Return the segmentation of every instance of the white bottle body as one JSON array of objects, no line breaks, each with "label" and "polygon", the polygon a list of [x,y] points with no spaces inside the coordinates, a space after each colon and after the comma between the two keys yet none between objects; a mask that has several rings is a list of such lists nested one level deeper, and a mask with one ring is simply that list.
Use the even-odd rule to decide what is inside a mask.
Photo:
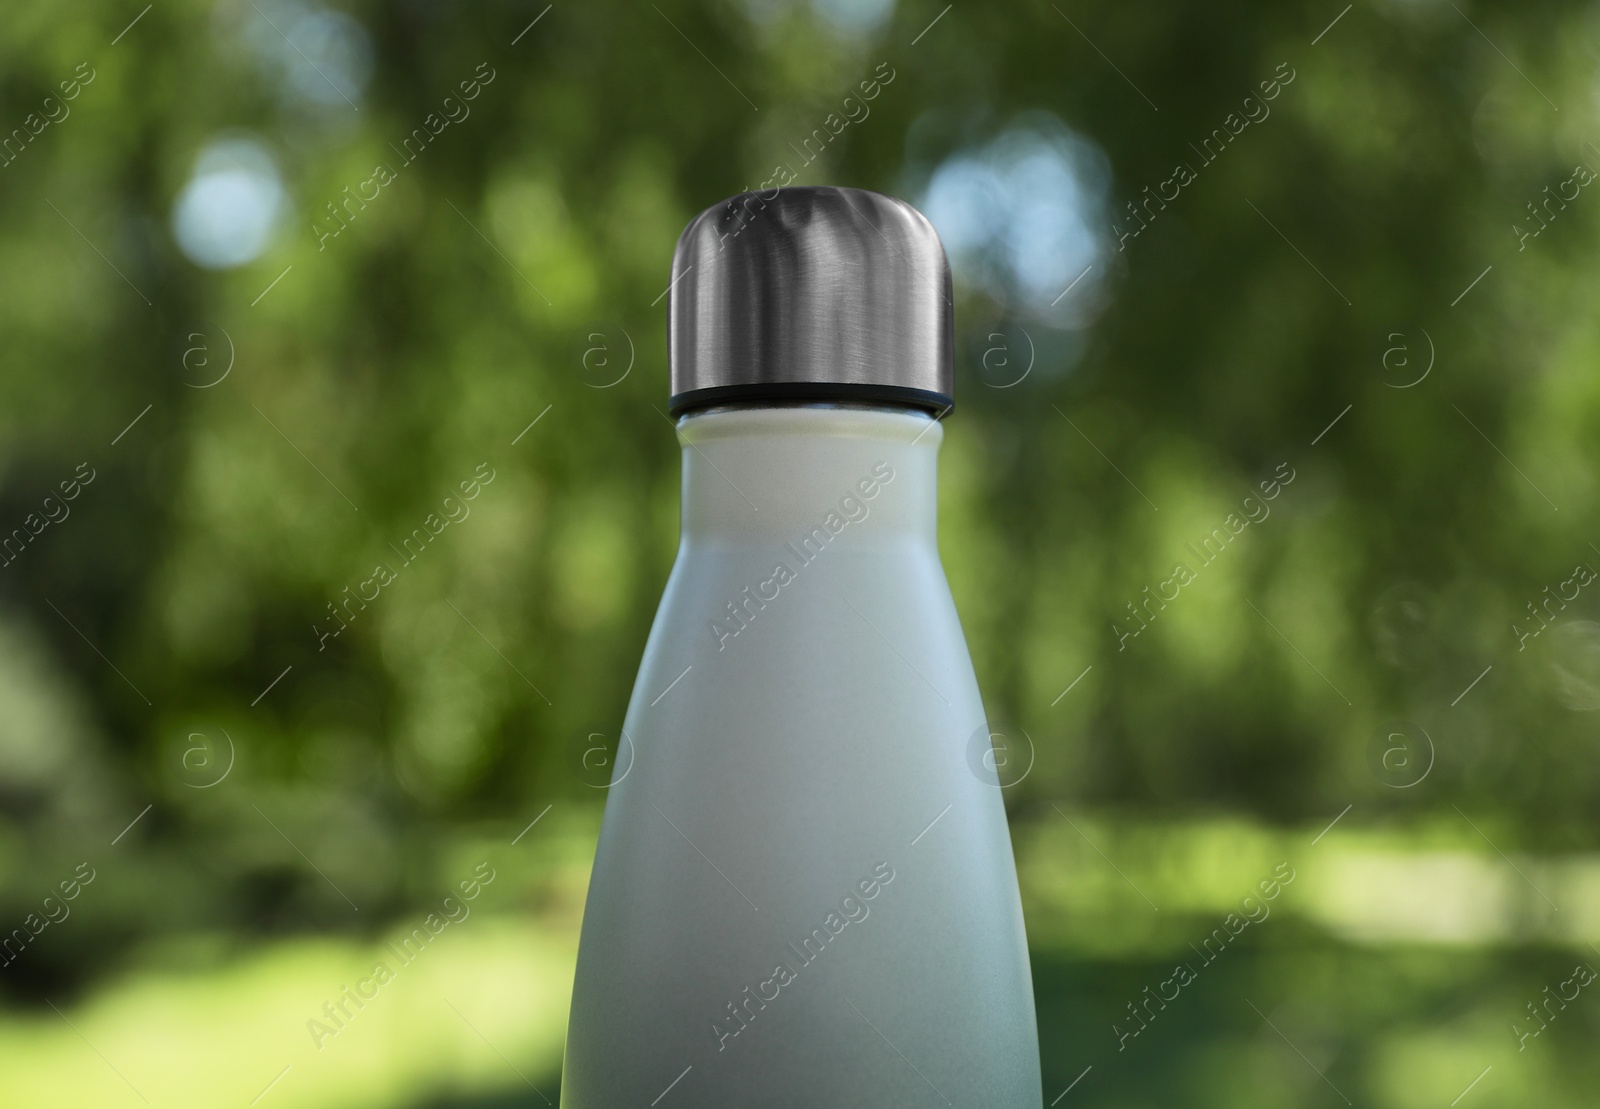
[{"label": "white bottle body", "polygon": [[972,754],[989,735],[975,677],[935,544],[937,424],[912,411],[822,406],[717,409],[679,422],[684,460],[683,540],[639,669],[602,829],[582,929],[561,1096],[568,1109],[629,1105],[924,1106],[929,1105],[1040,1106],[1038,1047],[1027,951],[1007,823],[992,763]]}]

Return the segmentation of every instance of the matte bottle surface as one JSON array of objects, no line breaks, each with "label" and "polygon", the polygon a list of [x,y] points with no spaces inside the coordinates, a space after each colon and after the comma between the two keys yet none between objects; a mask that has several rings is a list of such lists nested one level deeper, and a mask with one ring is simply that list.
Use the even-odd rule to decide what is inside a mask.
[{"label": "matte bottle surface", "polygon": [[566,1051],[562,1103],[569,1109],[627,1106],[1040,1106],[1040,1073],[1029,965],[1010,842],[977,685],[935,544],[936,457],[943,429],[913,411],[796,406],[715,410],[679,422],[684,462],[682,543],[648,642],[628,713],[585,910]]}]

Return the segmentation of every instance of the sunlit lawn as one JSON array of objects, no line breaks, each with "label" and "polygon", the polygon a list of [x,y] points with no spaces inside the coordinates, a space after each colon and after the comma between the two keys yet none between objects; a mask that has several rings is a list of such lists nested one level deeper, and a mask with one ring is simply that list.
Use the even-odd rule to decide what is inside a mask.
[{"label": "sunlit lawn", "polygon": [[[1062,817],[1018,826],[1019,865],[1032,943],[1047,1103],[1106,1107],[1383,1106],[1591,1106],[1600,1063],[1591,1049],[1600,1020],[1587,989],[1535,1025],[1525,1006],[1548,998],[1581,962],[1600,966],[1600,861],[1507,859],[1445,824],[1375,834],[1349,818],[1313,844],[1319,828],[1281,831],[1231,820],[1160,826],[1074,811],[1071,825]],[[560,1059],[592,822],[551,827],[537,851],[568,860],[557,867],[523,867],[504,836],[474,844],[498,873],[466,918],[448,925],[406,964],[392,946],[430,911],[426,903],[372,941],[291,937],[199,963],[169,957],[174,944],[206,949],[207,937],[177,938],[87,996],[0,1019],[0,1105],[205,1107],[263,1105],[291,1109],[532,1105],[558,1101]],[[358,1006],[341,991],[364,981],[371,996]],[[381,985],[372,978],[379,961],[392,973]]]}]

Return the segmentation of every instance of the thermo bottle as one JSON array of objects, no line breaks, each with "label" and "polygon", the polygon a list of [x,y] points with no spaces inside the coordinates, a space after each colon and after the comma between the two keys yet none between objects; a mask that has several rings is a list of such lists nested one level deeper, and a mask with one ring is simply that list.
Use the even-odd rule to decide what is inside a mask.
[{"label": "thermo bottle", "polygon": [[697,216],[680,238],[673,261],[669,322],[673,412],[682,453],[682,538],[625,716],[583,919],[564,1063],[562,1103],[570,1109],[639,1107],[1040,1106],[1040,1071],[1030,972],[1012,849],[980,693],[936,546],[936,461],[952,393],[952,305],[948,263],[933,227],[908,203],[853,188],[794,187],[740,195]]}]

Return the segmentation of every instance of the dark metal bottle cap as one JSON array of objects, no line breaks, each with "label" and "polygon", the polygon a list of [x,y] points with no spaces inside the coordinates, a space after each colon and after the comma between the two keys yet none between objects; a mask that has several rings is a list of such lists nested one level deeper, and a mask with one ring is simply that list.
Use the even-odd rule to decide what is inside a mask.
[{"label": "dark metal bottle cap", "polygon": [[953,405],[953,327],[950,271],[942,245],[929,221],[906,202],[860,189],[807,186],[741,194],[704,211],[687,226],[675,249],[668,308],[672,412],[716,404],[786,400],[852,401],[900,404],[945,412]]}]

